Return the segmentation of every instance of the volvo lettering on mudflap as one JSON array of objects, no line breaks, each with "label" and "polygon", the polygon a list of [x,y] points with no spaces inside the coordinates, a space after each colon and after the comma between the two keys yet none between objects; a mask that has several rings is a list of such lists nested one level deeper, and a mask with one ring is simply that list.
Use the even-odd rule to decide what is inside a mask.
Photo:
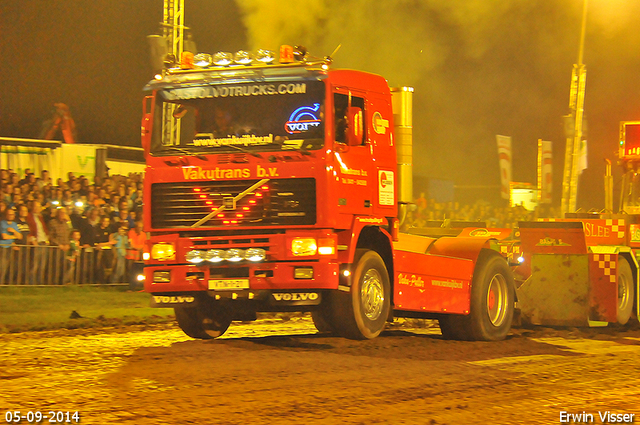
[{"label": "volvo lettering on mudflap", "polygon": [[176,302],[174,308],[179,326],[193,338],[213,338],[224,334],[232,320],[253,320],[258,312],[281,311],[309,311],[318,329],[355,339],[375,338],[393,317],[404,316],[439,319],[445,338],[496,340],[504,338],[510,329],[514,306],[514,285],[510,268],[494,242],[511,232],[484,228],[470,236],[434,235],[419,228],[411,234],[399,232],[407,203],[412,202],[411,128],[411,88],[390,89],[383,77],[360,71],[332,69],[330,58],[317,60],[301,51],[293,54],[291,46],[283,46],[280,64],[263,51],[258,62],[217,66],[201,61],[196,65],[185,59],[182,68],[169,68],[146,86],[142,126],[142,142],[147,159],[144,212],[146,229],[150,234],[146,251],[145,290],[160,297],[160,306],[175,304],[167,295],[193,296],[196,302]]},{"label": "volvo lettering on mudflap", "polygon": [[274,303],[278,303],[292,305],[318,305],[321,301],[321,297],[319,293],[315,292],[294,292],[290,293],[286,292],[287,293],[273,293],[272,295]]},{"label": "volvo lettering on mudflap", "polygon": [[191,304],[195,303],[195,296],[173,296],[153,295],[151,300],[152,306],[157,307],[162,307],[186,304]]}]

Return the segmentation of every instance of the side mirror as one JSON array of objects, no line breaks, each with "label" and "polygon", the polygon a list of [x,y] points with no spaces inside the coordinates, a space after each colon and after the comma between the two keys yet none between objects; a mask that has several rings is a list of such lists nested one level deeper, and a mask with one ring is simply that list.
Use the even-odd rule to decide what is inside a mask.
[{"label": "side mirror", "polygon": [[361,108],[357,107],[348,107],[348,121],[349,123],[347,131],[347,142],[349,146],[357,146],[362,145],[363,141],[364,128],[363,117],[363,112]]},{"label": "side mirror", "polygon": [[141,128],[141,144],[144,149],[145,153],[148,153],[150,148],[150,143],[151,131],[152,119],[151,121],[153,102],[153,96],[145,96],[143,103],[143,110]]}]

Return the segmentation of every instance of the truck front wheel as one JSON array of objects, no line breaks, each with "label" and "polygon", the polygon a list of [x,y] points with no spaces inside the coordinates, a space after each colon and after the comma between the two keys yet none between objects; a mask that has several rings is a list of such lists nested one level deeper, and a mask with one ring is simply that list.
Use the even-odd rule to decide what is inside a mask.
[{"label": "truck front wheel", "polygon": [[224,334],[230,325],[231,322],[230,315],[223,310],[211,305],[199,305],[195,307],[175,307],[174,310],[177,321],[184,333],[193,338],[202,339],[209,339],[216,338]]},{"label": "truck front wheel", "polygon": [[352,283],[349,293],[337,293],[332,307],[335,326],[340,334],[351,339],[371,339],[377,337],[383,330],[389,313],[390,305],[390,282],[388,272],[383,260],[377,252],[365,250],[357,250],[354,263],[356,267],[352,274]]},{"label": "truck front wheel", "polygon": [[335,333],[335,327],[331,323],[332,319],[328,313],[324,310],[320,310],[316,311],[312,311],[311,316],[314,324],[319,333]]}]

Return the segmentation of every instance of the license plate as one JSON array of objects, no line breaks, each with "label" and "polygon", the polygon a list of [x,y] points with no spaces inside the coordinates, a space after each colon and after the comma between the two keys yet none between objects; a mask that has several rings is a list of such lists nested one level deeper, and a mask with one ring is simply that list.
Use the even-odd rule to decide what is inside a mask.
[{"label": "license plate", "polygon": [[249,289],[249,279],[209,279],[208,286],[210,290],[231,289]]}]

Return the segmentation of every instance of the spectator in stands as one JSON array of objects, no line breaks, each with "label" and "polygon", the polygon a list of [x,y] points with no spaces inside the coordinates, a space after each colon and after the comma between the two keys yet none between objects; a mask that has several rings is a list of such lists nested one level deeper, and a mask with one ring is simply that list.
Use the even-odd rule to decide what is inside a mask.
[{"label": "spectator in stands", "polygon": [[28,183],[29,178],[31,174],[31,170],[30,168],[26,168],[24,171],[24,178],[21,180],[19,180],[19,185],[24,185],[22,184]]},{"label": "spectator in stands", "polygon": [[89,186],[90,188],[89,182],[87,178],[83,176],[81,176],[79,180],[80,187],[76,194],[79,196],[83,196],[88,198],[89,194]]},{"label": "spectator in stands", "polygon": [[27,221],[29,213],[27,205],[23,204],[19,204],[17,208],[18,216],[16,222],[21,233],[23,237],[21,240],[21,245],[27,245],[29,239],[31,235],[29,226]]},{"label": "spectator in stands", "polygon": [[15,270],[15,266],[11,263],[12,259],[12,246],[18,241],[22,239],[22,235],[15,220],[16,220],[16,209],[10,208],[5,211],[4,217],[0,222],[0,283],[6,283],[11,277],[9,275],[11,270]]},{"label": "spectator in stands", "polygon": [[27,207],[24,203],[17,206],[17,214],[16,223],[23,238],[15,242],[19,247],[15,254],[17,254],[16,263],[16,277],[15,282],[21,284],[27,283],[27,279],[30,269],[30,251],[27,247],[30,236],[30,229],[27,221],[29,212]]},{"label": "spectator in stands", "polygon": [[96,207],[101,207],[106,204],[107,194],[106,196],[106,191],[103,189],[99,189],[97,195],[98,196],[94,199],[93,204]]},{"label": "spectator in stands", "polygon": [[70,284],[77,283],[76,274],[76,264],[81,251],[80,236],[80,231],[76,229],[72,229],[70,233],[70,243],[69,248],[66,252],[66,270],[64,280],[64,284]]},{"label": "spectator in stands", "polygon": [[135,222],[135,226],[128,231],[128,236],[131,247],[128,258],[133,261],[142,261],[142,254],[147,237],[146,234],[143,230],[143,220],[139,220]]},{"label": "spectator in stands", "polygon": [[132,227],[132,226],[129,220],[129,213],[128,204],[125,198],[121,198],[118,205],[118,210],[112,213],[112,221],[114,225],[119,227],[121,223],[127,223],[127,230]]},{"label": "spectator in stands", "polygon": [[57,246],[65,252],[69,249],[71,225],[66,207],[61,207],[56,210],[54,217],[49,223],[50,237],[50,242],[52,246]]},{"label": "spectator in stands", "polygon": [[62,197],[60,201],[60,205],[65,207],[67,208],[71,208],[73,207],[75,202],[72,196],[72,191],[67,189],[63,191],[63,193]]},{"label": "spectator in stands", "polygon": [[5,246],[10,246],[18,240],[21,240],[23,236],[22,235],[16,221],[16,209],[12,208],[8,208],[5,212],[2,221],[0,221],[0,233],[2,237],[0,242]]},{"label": "spectator in stands", "polygon": [[113,265],[113,259],[112,246],[114,242],[110,237],[110,218],[107,216],[103,216],[100,221],[100,224],[94,228],[94,239],[95,245],[98,250],[96,262],[96,276],[99,283],[106,283],[109,276],[110,276]]},{"label": "spectator in stands", "polygon": [[27,222],[30,228],[30,237],[28,242],[34,246],[33,264],[30,275],[30,284],[36,284],[44,281],[43,277],[48,260],[48,248],[46,247],[49,243],[49,233],[47,224],[42,213],[42,206],[39,202],[35,201],[31,204],[31,211],[27,218]]},{"label": "spectator in stands", "polygon": [[125,279],[126,259],[127,251],[130,247],[128,236],[128,222],[121,222],[117,232],[111,235],[113,242],[115,260],[115,264],[111,280],[112,283],[122,283]]},{"label": "spectator in stands", "polygon": [[12,202],[13,186],[13,185],[8,183],[4,185],[4,189],[2,192],[2,199],[7,205],[11,203]]},{"label": "spectator in stands", "polygon": [[133,209],[141,208],[142,206],[143,200],[142,191],[141,189],[137,189],[135,193],[135,198],[132,194],[132,199],[134,204]]},{"label": "spectator in stands", "polygon": [[46,186],[52,184],[52,181],[50,177],[49,172],[48,170],[43,170],[41,173],[41,177],[39,181],[38,182],[38,189],[41,190]]}]

